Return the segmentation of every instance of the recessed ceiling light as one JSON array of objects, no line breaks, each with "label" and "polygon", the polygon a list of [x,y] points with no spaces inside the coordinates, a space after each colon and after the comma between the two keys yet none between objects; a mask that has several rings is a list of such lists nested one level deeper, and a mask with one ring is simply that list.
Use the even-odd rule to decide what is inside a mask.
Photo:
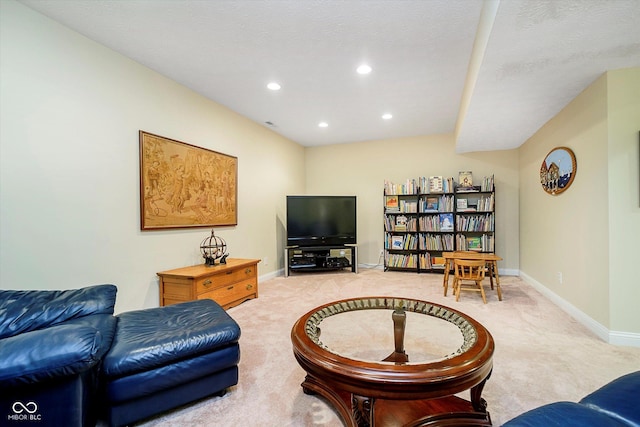
[{"label": "recessed ceiling light", "polygon": [[328,127],[328,123],[326,122],[320,122],[318,125],[319,127],[324,128]]},{"label": "recessed ceiling light", "polygon": [[359,66],[356,71],[360,74],[364,75],[369,74],[372,70],[372,69],[369,65],[365,64],[363,64]]},{"label": "recessed ceiling light", "polygon": [[280,84],[279,84],[275,82],[270,82],[267,86],[268,89],[275,91],[280,90],[281,88]]},{"label": "recessed ceiling light", "polygon": [[392,118],[393,117],[392,114],[388,113],[386,113],[382,115],[382,117],[384,120],[388,120]]}]

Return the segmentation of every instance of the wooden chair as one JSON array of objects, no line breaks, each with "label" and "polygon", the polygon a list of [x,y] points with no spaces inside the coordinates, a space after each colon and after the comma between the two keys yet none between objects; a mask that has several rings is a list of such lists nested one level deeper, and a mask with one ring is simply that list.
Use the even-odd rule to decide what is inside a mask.
[{"label": "wooden chair", "polygon": [[[453,253],[456,257],[459,256],[465,257],[463,256],[467,255],[475,255],[478,253],[474,251],[469,251],[457,250],[459,251],[454,251]],[[454,258],[455,259],[451,259],[451,264],[450,266],[448,261],[446,265],[445,264],[445,268],[448,269],[452,270],[454,269],[454,265],[453,261],[456,259]],[[446,298],[448,291],[448,282],[447,280],[444,284],[444,295]],[[455,294],[455,286],[453,286],[454,296]],[[455,270],[454,273],[455,275]]]},{"label": "wooden chair", "polygon": [[476,292],[480,292],[484,303],[487,304],[486,297],[482,283],[485,277],[486,263],[484,260],[474,260],[454,259],[454,276],[453,289],[456,296],[456,301],[459,301],[460,293],[463,290],[467,290]]}]

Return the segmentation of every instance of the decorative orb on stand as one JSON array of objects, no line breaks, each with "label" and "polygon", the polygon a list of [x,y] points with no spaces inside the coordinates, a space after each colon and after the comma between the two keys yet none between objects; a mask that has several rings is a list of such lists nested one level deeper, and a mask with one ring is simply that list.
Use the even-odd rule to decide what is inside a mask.
[{"label": "decorative orb on stand", "polygon": [[215,265],[215,260],[220,259],[220,264],[226,264],[226,258],[230,254],[226,253],[227,247],[225,240],[214,235],[214,231],[212,228],[210,236],[205,238],[200,245],[200,249],[206,265]]}]

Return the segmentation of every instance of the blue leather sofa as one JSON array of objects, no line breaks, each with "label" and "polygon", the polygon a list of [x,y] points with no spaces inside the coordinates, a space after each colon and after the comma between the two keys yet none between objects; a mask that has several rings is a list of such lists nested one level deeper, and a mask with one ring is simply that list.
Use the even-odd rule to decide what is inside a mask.
[{"label": "blue leather sofa", "polygon": [[99,370],[102,359],[110,348],[116,329],[116,319],[113,315],[117,289],[112,285],[98,285],[77,290],[57,291],[0,291],[0,414],[1,424],[21,426],[28,425],[58,425],[78,426],[95,424],[96,418],[95,404],[99,386]]},{"label": "blue leather sofa", "polygon": [[623,376],[609,383],[585,397],[578,402],[555,402],[524,413],[504,424],[504,427],[628,427],[640,427],[640,371]]},{"label": "blue leather sofa", "polygon": [[240,327],[214,300],[204,300],[113,315],[117,288],[112,285],[98,285],[75,290],[57,291],[0,291],[0,426],[94,426],[99,418],[104,418],[110,426],[126,425],[210,395],[221,394],[238,381]]}]

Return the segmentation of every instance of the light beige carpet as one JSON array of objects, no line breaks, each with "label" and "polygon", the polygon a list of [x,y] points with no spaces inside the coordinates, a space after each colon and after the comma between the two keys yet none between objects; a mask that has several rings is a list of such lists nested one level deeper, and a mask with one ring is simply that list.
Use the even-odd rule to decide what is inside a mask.
[{"label": "light beige carpet", "polygon": [[527,410],[553,401],[564,400],[575,401],[618,376],[640,369],[640,348],[616,347],[603,342],[527,284],[515,277],[502,277],[503,302],[499,302],[496,293],[486,284],[488,304],[484,305],[478,293],[464,293],[458,303],[451,294],[444,298],[442,291],[442,275],[387,272],[377,269],[361,269],[359,273],[343,272],[315,274],[299,273],[286,278],[280,277],[260,283],[259,297],[228,310],[242,328],[239,383],[223,397],[207,399],[141,423],[146,426],[208,426],[231,427],[257,426],[261,427],[308,426],[338,427],[343,425],[339,417],[325,401],[318,397],[305,395],[300,386],[305,374],[293,356],[290,338],[291,327],[299,317],[317,306],[340,299],[367,296],[393,296],[425,300],[449,306],[465,313],[483,324],[492,334],[496,343],[493,373],[483,392],[494,425],[499,425]]}]

